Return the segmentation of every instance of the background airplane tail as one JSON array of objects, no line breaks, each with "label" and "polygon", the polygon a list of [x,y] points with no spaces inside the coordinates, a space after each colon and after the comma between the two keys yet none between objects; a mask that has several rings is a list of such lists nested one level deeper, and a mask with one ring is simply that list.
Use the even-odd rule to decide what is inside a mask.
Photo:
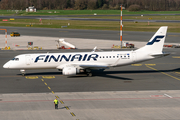
[{"label": "background airplane tail", "polygon": [[168,26],[163,26],[159,28],[159,29],[153,36],[147,44],[143,47],[135,51],[142,51],[150,53],[162,53],[162,51],[165,40]]}]

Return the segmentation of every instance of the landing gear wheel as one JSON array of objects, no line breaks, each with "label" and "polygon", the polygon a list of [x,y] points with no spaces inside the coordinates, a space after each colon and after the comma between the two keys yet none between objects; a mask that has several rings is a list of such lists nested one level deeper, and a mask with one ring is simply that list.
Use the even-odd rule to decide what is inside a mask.
[{"label": "landing gear wheel", "polygon": [[92,77],[91,69],[86,69],[85,71],[87,75],[87,76]]},{"label": "landing gear wheel", "polygon": [[22,74],[22,76],[25,76],[25,70],[23,69],[24,70],[20,70],[20,71]]},{"label": "landing gear wheel", "polygon": [[87,76],[92,77],[92,73],[87,73]]}]

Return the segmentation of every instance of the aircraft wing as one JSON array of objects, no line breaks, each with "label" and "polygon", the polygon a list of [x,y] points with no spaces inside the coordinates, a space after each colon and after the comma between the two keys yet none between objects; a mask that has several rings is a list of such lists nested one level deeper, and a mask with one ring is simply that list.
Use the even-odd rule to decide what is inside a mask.
[{"label": "aircraft wing", "polygon": [[78,64],[74,63],[76,64],[68,64],[60,65],[56,68],[59,69],[63,69],[65,67],[74,67],[86,69],[86,68],[93,69],[105,69],[109,68],[109,66],[104,64]]},{"label": "aircraft wing", "polygon": [[101,68],[105,68],[103,69],[108,68],[110,67],[106,65],[79,65],[79,67],[86,68],[95,69],[99,68],[97,69]]}]

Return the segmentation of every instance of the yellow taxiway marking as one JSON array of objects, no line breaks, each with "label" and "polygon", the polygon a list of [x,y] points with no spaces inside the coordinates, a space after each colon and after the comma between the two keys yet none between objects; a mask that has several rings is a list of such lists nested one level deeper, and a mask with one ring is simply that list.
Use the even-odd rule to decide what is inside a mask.
[{"label": "yellow taxiway marking", "polygon": [[50,79],[55,78],[55,76],[42,76],[42,78]]},{"label": "yellow taxiway marking", "polygon": [[60,97],[56,96],[54,97],[58,98]]},{"label": "yellow taxiway marking", "polygon": [[163,74],[168,76],[177,80],[180,80],[179,78],[175,77],[164,72],[162,72],[156,69],[149,66],[146,66],[149,68],[153,70],[158,71]]},{"label": "yellow taxiway marking", "polygon": [[172,58],[180,58],[180,56],[172,56]]},{"label": "yellow taxiway marking", "polygon": [[[130,64],[133,66],[142,66],[142,64]],[[150,66],[155,66],[157,64],[144,64]]]},{"label": "yellow taxiway marking", "polygon": [[174,72],[174,74],[178,75],[179,76],[180,76],[180,72]]},{"label": "yellow taxiway marking", "polygon": [[66,106],[64,107],[68,110],[70,110],[68,106]]},{"label": "yellow taxiway marking", "polygon": [[73,116],[77,116],[72,112],[69,113]]},{"label": "yellow taxiway marking", "polygon": [[[43,83],[44,81],[44,83],[47,87],[47,83],[42,79],[41,79]],[[52,89],[48,86],[48,89],[50,90]],[[53,90],[52,92],[51,90],[52,93],[53,94],[54,94]],[[57,97],[56,96],[56,98],[57,98]]]},{"label": "yellow taxiway marking", "polygon": [[150,66],[155,66],[157,64],[144,64]]},{"label": "yellow taxiway marking", "polygon": [[63,104],[65,103],[61,100],[60,103]]},{"label": "yellow taxiway marking", "polygon": [[38,76],[27,76],[24,78],[29,79],[38,79]]},{"label": "yellow taxiway marking", "polygon": [[142,66],[142,64],[130,64],[133,66]]}]

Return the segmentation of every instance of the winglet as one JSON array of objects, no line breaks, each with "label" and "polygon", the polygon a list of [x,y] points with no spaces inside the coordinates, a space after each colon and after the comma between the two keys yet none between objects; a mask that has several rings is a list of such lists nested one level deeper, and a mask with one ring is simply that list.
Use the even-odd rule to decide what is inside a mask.
[{"label": "winglet", "polygon": [[95,46],[93,50],[90,52],[95,52],[97,48],[97,46]]}]

